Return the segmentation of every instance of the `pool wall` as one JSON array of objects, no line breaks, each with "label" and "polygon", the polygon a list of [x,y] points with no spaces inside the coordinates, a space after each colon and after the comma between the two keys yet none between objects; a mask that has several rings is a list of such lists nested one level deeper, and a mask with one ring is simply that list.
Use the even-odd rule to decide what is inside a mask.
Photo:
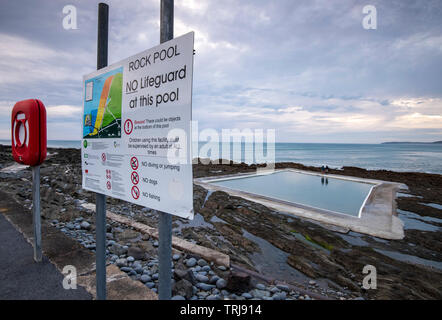
[{"label": "pool wall", "polygon": [[[194,183],[203,187],[208,190],[217,191],[223,191],[233,196],[237,196],[266,206],[277,211],[320,222],[321,224],[337,226],[342,230],[347,231],[351,230],[357,232],[363,233],[386,239],[400,239],[404,238],[403,223],[397,216],[395,198],[397,189],[406,189],[407,187],[402,184],[384,181],[329,174],[323,174],[301,170],[291,169],[279,169],[266,172],[261,170],[257,173],[243,173],[237,174],[194,179]],[[237,179],[259,175],[265,175],[284,171],[288,171],[336,179],[372,184],[373,186],[361,206],[358,217],[353,216],[333,211],[313,207],[301,204],[276,199],[243,191],[236,190],[212,184],[213,182],[225,180]]]}]

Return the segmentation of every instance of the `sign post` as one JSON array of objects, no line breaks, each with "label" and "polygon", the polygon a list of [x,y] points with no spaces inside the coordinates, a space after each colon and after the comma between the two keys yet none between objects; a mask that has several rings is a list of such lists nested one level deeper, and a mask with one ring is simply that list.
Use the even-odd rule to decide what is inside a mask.
[{"label": "sign post", "polygon": [[[171,284],[172,272],[171,268],[172,260],[171,256],[172,254],[172,216],[165,212],[159,212],[159,220],[158,224],[159,234],[159,288],[158,292],[160,300],[171,300]],[[160,43],[173,39],[174,2],[174,0],[161,0],[160,19]]]},{"label": "sign post", "polygon": [[32,166],[32,171],[33,183],[32,187],[33,199],[33,216],[34,238],[34,259],[37,263],[42,261],[41,238],[41,226],[40,203],[40,165]]},{"label": "sign post", "polygon": [[[98,70],[83,77],[84,85],[82,147],[82,188],[97,193],[96,221],[97,243],[97,296],[101,287],[105,285],[105,195],[159,211],[159,298],[163,300],[170,299],[172,274],[171,269],[172,215],[193,220],[193,184],[191,142],[192,92],[194,32],[190,32],[177,38],[173,38],[173,1],[162,0],[161,5],[161,44],[106,67],[98,61]],[[99,32],[99,57],[101,52],[100,45],[102,37]],[[103,26],[99,22],[99,31]]]},{"label": "sign post", "polygon": [[[106,196],[101,193],[97,193],[96,196],[96,292],[98,300],[106,300]],[[97,70],[98,70],[107,66],[108,54],[108,28],[109,6],[104,3],[99,3],[98,10],[98,29],[97,52]]]},{"label": "sign post", "polygon": [[33,183],[32,187],[33,201],[32,213],[33,217],[34,243],[34,259],[37,263],[42,261],[41,239],[40,195],[40,165],[45,159],[47,154],[46,117],[46,112],[44,104],[40,100],[34,99],[28,99],[16,103],[12,110],[11,123],[11,136],[12,156],[16,162],[31,166],[32,170]]}]

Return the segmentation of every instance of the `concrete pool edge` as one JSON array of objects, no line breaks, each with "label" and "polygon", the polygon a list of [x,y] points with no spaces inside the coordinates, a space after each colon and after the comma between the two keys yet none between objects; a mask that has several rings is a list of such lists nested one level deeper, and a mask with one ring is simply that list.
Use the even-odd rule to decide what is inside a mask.
[{"label": "concrete pool edge", "polygon": [[[345,228],[353,231],[370,235],[385,239],[396,240],[403,239],[404,235],[403,222],[397,217],[395,199],[397,190],[402,189],[407,189],[407,186],[399,183],[331,174],[324,174],[302,170],[287,168],[273,170],[252,172],[217,176],[206,177],[194,179],[194,183],[208,190],[225,192],[232,196],[236,196],[254,202],[264,205],[272,209],[293,215],[299,217],[320,222],[327,224]],[[360,216],[356,217],[341,213],[275,199],[255,194],[219,186],[213,184],[211,182],[271,174],[282,171],[289,171],[318,176],[338,179],[362,183],[367,183],[373,185],[361,208]]]}]

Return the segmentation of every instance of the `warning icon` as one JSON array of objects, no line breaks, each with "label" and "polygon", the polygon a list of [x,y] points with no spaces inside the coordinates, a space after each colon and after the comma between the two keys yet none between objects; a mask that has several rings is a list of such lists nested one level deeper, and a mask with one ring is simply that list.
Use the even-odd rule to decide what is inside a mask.
[{"label": "warning icon", "polygon": [[131,180],[134,185],[137,185],[139,181],[139,176],[137,172],[135,171],[133,171],[131,175]]},{"label": "warning icon", "polygon": [[140,194],[140,192],[137,186],[133,186],[131,190],[132,197],[136,200],[139,198]]}]

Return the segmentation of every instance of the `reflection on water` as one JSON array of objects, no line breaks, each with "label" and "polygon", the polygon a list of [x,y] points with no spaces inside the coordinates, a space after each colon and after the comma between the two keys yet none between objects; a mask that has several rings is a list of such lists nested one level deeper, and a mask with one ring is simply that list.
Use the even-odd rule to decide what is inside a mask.
[{"label": "reflection on water", "polygon": [[442,223],[442,219],[432,218],[434,217],[421,216],[412,212],[407,211],[399,209],[397,209],[398,215],[400,219],[404,222],[404,230],[412,229],[424,231],[429,231],[433,232],[440,231],[441,228],[432,224],[426,222]]},{"label": "reflection on water", "polygon": [[264,175],[253,175],[245,177],[210,182],[211,184],[263,196],[269,197],[273,199],[286,201],[294,204],[298,204],[346,214],[354,216],[358,216],[361,207],[370,190],[374,186],[370,184],[334,178],[328,178],[324,176],[307,174],[291,171],[280,171]]},{"label": "reflection on water", "polygon": [[287,264],[287,259],[289,254],[272,245],[267,241],[250,233],[243,229],[242,229],[244,237],[252,241],[260,247],[262,253],[254,253],[249,256],[255,267],[261,274],[270,276],[278,280],[287,281],[295,281],[303,283],[309,280],[304,274]]},{"label": "reflection on water", "polygon": [[373,249],[377,252],[396,260],[412,264],[424,265],[425,266],[442,270],[442,262],[425,259],[419,257],[401,253],[394,251],[390,251],[377,249]]}]

